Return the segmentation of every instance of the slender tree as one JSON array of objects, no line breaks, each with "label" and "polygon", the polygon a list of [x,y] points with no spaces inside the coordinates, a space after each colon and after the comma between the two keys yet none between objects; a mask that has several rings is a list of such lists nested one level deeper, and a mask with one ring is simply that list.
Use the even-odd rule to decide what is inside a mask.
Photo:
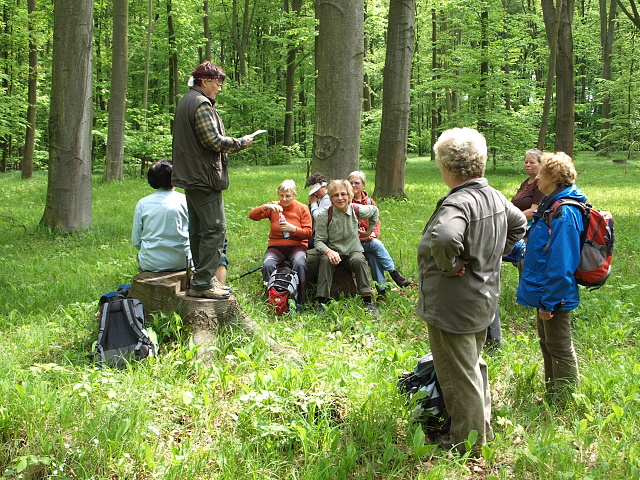
[{"label": "slender tree", "polygon": [[105,165],[103,177],[103,182],[123,180],[124,148],[126,100],[128,69],[128,0],[113,0],[113,39],[110,95],[108,103],[109,115]]},{"label": "slender tree", "polygon": [[[602,74],[605,81],[612,81],[613,46],[614,42],[615,24],[617,13],[617,0],[611,0],[607,9],[607,0],[599,0],[600,14],[600,30],[602,53]],[[600,147],[602,151],[608,151],[611,145],[611,141],[605,138],[611,127],[610,116],[611,118],[611,101],[609,93],[605,92],[602,101],[602,118],[601,143]]]},{"label": "slender tree", "polygon": [[313,148],[312,170],[319,171],[332,178],[347,178],[348,174],[359,167],[360,130],[362,106],[364,27],[364,8],[362,0],[344,0],[338,4],[332,0],[316,0],[316,8],[317,30],[315,56],[317,72],[315,94],[316,99],[315,126]]},{"label": "slender tree", "polygon": [[410,84],[415,32],[415,0],[390,0],[387,33],[387,45],[383,85],[382,119],[376,166],[376,174],[375,197],[392,197],[401,198],[405,196],[404,189],[410,109]]},{"label": "slender tree", "polygon": [[92,177],[91,152],[92,102],[92,73],[93,3],[85,0],[69,0],[54,3],[53,67],[49,124],[49,163],[48,184],[45,208],[41,222],[44,226],[66,232],[76,231],[89,226],[92,220]]},{"label": "slender tree", "polygon": [[[297,48],[293,34],[289,34],[290,43],[287,54],[285,98],[284,140],[284,146],[291,146],[293,143],[294,112],[295,80]],[[284,0],[285,13],[290,13],[294,12],[299,16],[301,12],[302,4],[302,0]]]},{"label": "slender tree", "polygon": [[35,144],[36,116],[37,88],[37,80],[38,76],[37,69],[38,56],[34,17],[36,8],[36,0],[28,0],[28,11],[29,19],[28,23],[29,37],[29,61],[28,94],[27,125],[25,139],[25,150],[22,164],[21,175],[23,179],[32,178]]},{"label": "slender tree", "polygon": [[553,91],[557,60],[558,38],[561,11],[563,7],[563,0],[557,0],[557,6],[553,4],[553,0],[543,0],[542,3],[543,16],[545,21],[546,33],[549,46],[549,56],[543,109],[537,144],[538,150],[544,150],[545,146],[553,96]]}]

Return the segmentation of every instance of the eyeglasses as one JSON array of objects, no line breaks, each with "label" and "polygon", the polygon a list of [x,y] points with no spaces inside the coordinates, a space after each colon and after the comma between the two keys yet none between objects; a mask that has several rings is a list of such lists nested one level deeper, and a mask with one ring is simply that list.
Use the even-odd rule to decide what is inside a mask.
[{"label": "eyeglasses", "polygon": [[349,183],[352,185],[359,185],[363,182],[355,181],[350,181]]},{"label": "eyeglasses", "polygon": [[348,193],[346,192],[338,192],[333,194],[332,193],[332,197],[335,197],[348,196]]}]

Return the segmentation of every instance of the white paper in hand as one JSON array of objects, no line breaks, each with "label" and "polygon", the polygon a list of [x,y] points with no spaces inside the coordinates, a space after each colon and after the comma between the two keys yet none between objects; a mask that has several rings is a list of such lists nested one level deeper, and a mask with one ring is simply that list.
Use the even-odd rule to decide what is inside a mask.
[{"label": "white paper in hand", "polygon": [[254,137],[259,134],[265,133],[268,131],[260,129],[262,130],[258,130],[247,136],[249,136]]}]

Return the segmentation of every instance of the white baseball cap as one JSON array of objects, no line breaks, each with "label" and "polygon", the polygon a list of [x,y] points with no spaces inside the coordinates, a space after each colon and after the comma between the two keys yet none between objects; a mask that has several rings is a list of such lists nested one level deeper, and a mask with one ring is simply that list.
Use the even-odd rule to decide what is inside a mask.
[{"label": "white baseball cap", "polygon": [[309,195],[313,195],[315,193],[321,188],[327,185],[326,181],[321,183],[317,183],[310,186],[309,191]]}]

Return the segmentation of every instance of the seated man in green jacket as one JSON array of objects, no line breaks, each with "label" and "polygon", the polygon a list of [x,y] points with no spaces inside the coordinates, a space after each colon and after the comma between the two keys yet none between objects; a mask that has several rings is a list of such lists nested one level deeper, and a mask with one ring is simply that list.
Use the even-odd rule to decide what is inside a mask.
[{"label": "seated man in green jacket", "polygon": [[329,183],[328,192],[332,206],[321,211],[316,219],[315,242],[315,247],[320,253],[320,260],[317,289],[318,310],[320,314],[324,312],[324,305],[328,302],[335,269],[337,265],[342,264],[356,275],[356,287],[363,300],[364,305],[370,312],[375,313],[376,309],[372,301],[372,291],[368,271],[368,264],[363,252],[363,248],[359,238],[358,228],[360,219],[369,219],[370,231],[377,224],[379,212],[377,207],[373,205],[352,205],[353,191],[350,183],[346,180],[334,180]]}]

